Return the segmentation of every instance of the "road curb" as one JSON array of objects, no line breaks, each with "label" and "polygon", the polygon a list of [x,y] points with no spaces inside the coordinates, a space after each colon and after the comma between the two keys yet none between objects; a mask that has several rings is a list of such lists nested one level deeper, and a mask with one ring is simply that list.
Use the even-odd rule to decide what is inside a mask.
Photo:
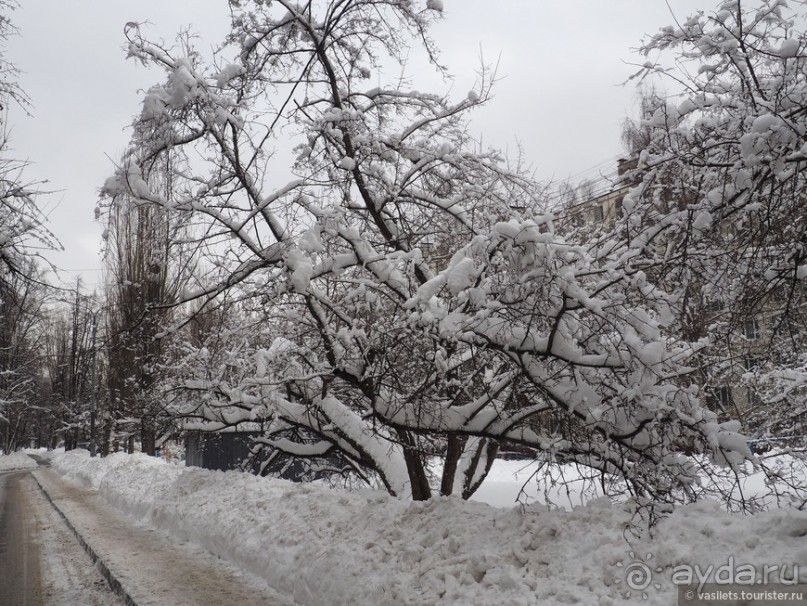
[{"label": "road curb", "polygon": [[126,590],[118,579],[95,551],[80,534],[72,523],[60,508],[56,504],[37,477],[35,473],[31,474],[39,488],[47,500],[64,521],[72,533],[97,567],[113,592],[123,599],[126,606],[138,606],[136,602]]}]

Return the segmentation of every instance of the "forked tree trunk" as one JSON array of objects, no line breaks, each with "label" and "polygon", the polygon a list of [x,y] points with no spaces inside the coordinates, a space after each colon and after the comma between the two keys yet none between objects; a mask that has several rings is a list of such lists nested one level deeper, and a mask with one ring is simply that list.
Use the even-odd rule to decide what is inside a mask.
[{"label": "forked tree trunk", "polygon": [[[487,476],[498,453],[499,447],[497,442],[490,440],[484,439],[476,451],[463,479],[462,499],[468,500],[476,491]],[[480,465],[484,465],[484,473],[477,475],[477,470]],[[483,451],[486,456],[482,457]]]}]

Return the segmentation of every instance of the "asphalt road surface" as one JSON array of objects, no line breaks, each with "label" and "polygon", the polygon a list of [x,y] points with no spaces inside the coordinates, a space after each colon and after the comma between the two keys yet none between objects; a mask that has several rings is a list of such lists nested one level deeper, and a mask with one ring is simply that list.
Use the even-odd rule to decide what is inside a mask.
[{"label": "asphalt road surface", "polygon": [[36,529],[30,515],[29,492],[24,486],[26,477],[30,480],[28,472],[11,472],[0,474],[0,604],[7,605],[44,606],[41,577],[40,550]]},{"label": "asphalt road surface", "polygon": [[120,606],[124,602],[110,590],[100,573],[64,522],[46,499],[28,471],[0,473],[0,606]]}]

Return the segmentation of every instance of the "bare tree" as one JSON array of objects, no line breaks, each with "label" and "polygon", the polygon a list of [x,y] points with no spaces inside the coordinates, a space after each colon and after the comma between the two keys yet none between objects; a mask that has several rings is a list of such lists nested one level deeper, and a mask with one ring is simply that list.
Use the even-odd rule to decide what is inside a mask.
[{"label": "bare tree", "polygon": [[53,418],[53,428],[50,432],[50,446],[55,448],[57,441],[62,441],[67,450],[78,447],[79,443],[88,443],[90,439],[91,407],[93,392],[98,386],[93,384],[93,374],[103,377],[103,364],[98,355],[100,337],[96,334],[100,313],[100,302],[96,296],[88,296],[82,293],[80,278],[73,291],[61,291],[58,297],[49,296],[49,309],[41,320],[42,342],[40,346],[40,370],[43,383],[43,392],[39,403]]}]

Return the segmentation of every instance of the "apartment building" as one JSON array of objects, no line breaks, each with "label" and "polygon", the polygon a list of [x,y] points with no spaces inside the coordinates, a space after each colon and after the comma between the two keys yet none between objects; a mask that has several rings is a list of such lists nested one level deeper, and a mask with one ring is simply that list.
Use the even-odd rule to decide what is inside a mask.
[{"label": "apartment building", "polygon": [[[707,405],[724,418],[740,419],[748,435],[760,437],[771,433],[770,419],[773,412],[764,391],[759,386],[764,375],[783,363],[781,351],[788,349],[775,344],[783,338],[781,320],[786,302],[779,301],[776,296],[769,296],[760,303],[753,305],[729,305],[694,297],[689,303],[690,325],[684,338],[695,339],[708,336],[712,344],[699,356],[704,368],[697,379],[701,384],[703,398]],[[623,215],[623,200],[636,182],[630,171],[636,167],[636,161],[624,159],[618,162],[615,178],[603,180],[603,186],[583,201],[559,210],[557,223],[559,231],[576,231],[579,235],[595,237],[599,232],[612,230]],[[790,434],[807,433],[807,418],[775,431]]]}]

